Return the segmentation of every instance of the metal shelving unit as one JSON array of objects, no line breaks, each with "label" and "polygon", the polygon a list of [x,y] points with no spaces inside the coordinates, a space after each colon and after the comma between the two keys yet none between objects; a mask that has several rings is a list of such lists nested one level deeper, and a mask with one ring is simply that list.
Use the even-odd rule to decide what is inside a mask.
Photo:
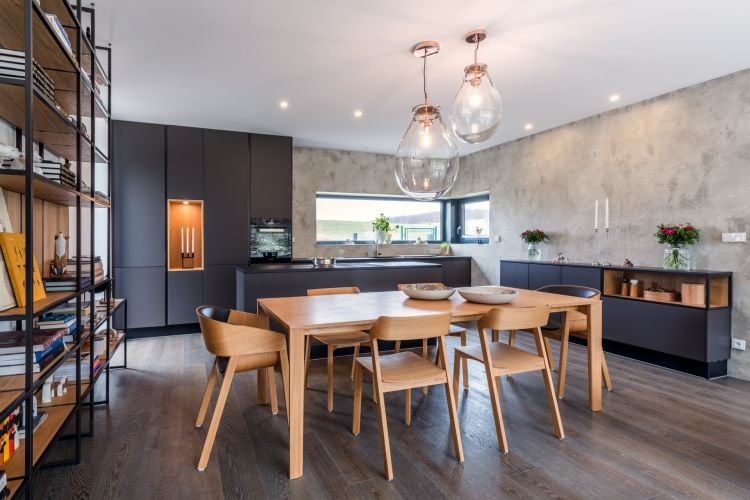
[{"label": "metal shelving unit", "polygon": [[[47,292],[47,297],[33,302],[33,287],[26,287],[26,306],[0,312],[0,321],[14,321],[17,329],[25,331],[25,374],[0,377],[0,421],[23,404],[32,409],[34,397],[46,380],[65,362],[75,359],[76,377],[67,394],[38,407],[47,413],[47,418],[34,433],[32,411],[24,413],[25,439],[9,460],[0,466],[6,472],[11,496],[33,497],[34,475],[40,468],[80,463],[82,438],[94,434],[94,406],[109,403],[109,370],[127,366],[127,323],[124,331],[112,336],[113,315],[121,309],[127,314],[127,301],[112,299],[112,205],[95,198],[97,170],[105,169],[109,197],[113,192],[112,164],[108,156],[111,149],[111,48],[95,46],[95,14],[93,8],[83,7],[80,0],[69,3],[64,0],[0,0],[0,46],[25,52],[25,79],[0,78],[0,117],[16,128],[17,147],[31,153],[37,145],[40,154],[50,153],[70,161],[77,169],[77,184],[74,190],[33,172],[34,154],[25,154],[25,170],[0,170],[0,189],[22,195],[22,223],[26,247],[26,283],[32,282],[35,250],[35,231],[39,230],[39,206],[70,211],[65,218],[69,232],[75,234],[76,262],[76,290],[68,292]],[[64,303],[74,301],[76,310],[76,334],[64,351],[37,373],[33,372],[33,327],[38,317]],[[95,280],[95,261],[92,257],[83,269],[81,255],[96,256],[96,221],[101,215],[107,222],[105,279]],[[71,459],[45,463],[45,456],[58,437],[75,441],[75,453]],[[46,71],[55,84],[55,101],[33,84],[34,60]],[[94,370],[93,350],[95,335],[103,327],[106,331],[106,344],[98,369]],[[57,16],[71,42],[72,50],[68,50],[47,18],[46,12]],[[98,144],[107,143],[106,153],[97,144],[97,119],[106,122],[107,136]],[[96,401],[94,388],[103,375],[106,381],[105,399]],[[81,381],[82,355],[89,352],[88,381]],[[124,364],[114,367],[110,361],[122,346],[124,350]],[[88,412],[88,430],[83,433],[82,412]],[[101,294],[106,300],[105,309],[96,308]],[[82,182],[86,172],[91,188],[86,190]],[[85,318],[82,313],[87,300],[91,306]],[[98,87],[106,88],[106,100],[99,95]],[[84,213],[88,213],[88,228],[84,227]],[[83,242],[83,232],[88,233],[90,242]],[[106,67],[97,55],[106,55]],[[94,279],[83,278],[83,272]]]}]

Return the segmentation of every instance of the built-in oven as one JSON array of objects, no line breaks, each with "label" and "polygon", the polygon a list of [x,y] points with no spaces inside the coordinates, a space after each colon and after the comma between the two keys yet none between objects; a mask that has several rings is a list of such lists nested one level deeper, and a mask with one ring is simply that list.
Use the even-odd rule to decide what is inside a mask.
[{"label": "built-in oven", "polygon": [[250,248],[249,263],[258,263],[291,262],[292,256],[292,242],[291,221],[288,219],[251,219],[250,224]]}]

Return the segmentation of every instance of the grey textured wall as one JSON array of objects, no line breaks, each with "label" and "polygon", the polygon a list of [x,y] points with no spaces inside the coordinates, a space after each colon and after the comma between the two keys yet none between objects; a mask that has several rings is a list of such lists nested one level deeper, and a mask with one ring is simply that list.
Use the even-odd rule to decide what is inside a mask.
[{"label": "grey textured wall", "polygon": [[[699,267],[734,271],[734,297],[733,336],[750,340],[750,244],[721,244],[721,232],[745,232],[750,218],[750,71],[744,71],[462,157],[459,178],[451,196],[490,191],[491,203],[491,236],[499,235],[502,241],[485,245],[454,245],[454,253],[474,257],[473,278],[474,283],[498,283],[499,259],[523,257],[523,247],[517,235],[533,225],[551,233],[552,241],[546,250],[548,258],[561,251],[574,261],[590,262],[593,251],[592,229],[594,199],[611,198],[610,261],[620,264],[626,256],[638,265],[661,265],[662,250],[653,235],[659,222],[689,222],[702,229],[702,240],[695,248]],[[314,197],[316,191],[397,194],[390,156],[325,150],[296,149],[294,154],[295,256],[315,255],[314,230]],[[730,375],[750,379],[750,351],[734,351],[729,365]]]}]

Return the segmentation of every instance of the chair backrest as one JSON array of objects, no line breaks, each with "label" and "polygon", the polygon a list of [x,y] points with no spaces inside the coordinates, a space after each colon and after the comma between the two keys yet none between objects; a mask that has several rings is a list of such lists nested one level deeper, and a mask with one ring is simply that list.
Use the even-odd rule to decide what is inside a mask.
[{"label": "chair backrest", "polygon": [[351,294],[356,294],[360,293],[360,289],[357,287],[351,286],[353,287],[335,287],[329,288],[307,289],[307,295],[310,296],[328,295]]},{"label": "chair backrest", "polygon": [[561,284],[559,285],[548,285],[537,289],[536,291],[572,296],[583,298],[598,298],[602,293],[596,289],[582,286]]},{"label": "chair backrest", "polygon": [[225,357],[272,352],[286,350],[285,335],[268,329],[268,318],[254,314],[215,306],[201,306],[196,309],[205,345],[208,351],[217,356]]},{"label": "chair backrest", "polygon": [[494,308],[489,311],[479,320],[478,325],[481,335],[486,329],[501,330],[528,330],[542,327],[547,324],[550,312],[549,306],[537,306],[535,307],[518,307],[520,308],[502,307]]},{"label": "chair backrest", "polygon": [[370,330],[370,335],[372,339],[384,340],[414,340],[438,337],[447,335],[449,333],[451,318],[450,314],[437,314],[435,315],[404,317],[398,317],[382,316],[378,318]]}]

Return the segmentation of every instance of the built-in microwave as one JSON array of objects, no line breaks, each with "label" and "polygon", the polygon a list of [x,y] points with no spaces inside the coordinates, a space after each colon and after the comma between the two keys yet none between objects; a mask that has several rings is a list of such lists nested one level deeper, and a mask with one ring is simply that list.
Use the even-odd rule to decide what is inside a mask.
[{"label": "built-in microwave", "polygon": [[292,254],[292,242],[291,221],[288,219],[251,219],[250,224],[250,246],[249,263],[256,263],[291,262]]}]

